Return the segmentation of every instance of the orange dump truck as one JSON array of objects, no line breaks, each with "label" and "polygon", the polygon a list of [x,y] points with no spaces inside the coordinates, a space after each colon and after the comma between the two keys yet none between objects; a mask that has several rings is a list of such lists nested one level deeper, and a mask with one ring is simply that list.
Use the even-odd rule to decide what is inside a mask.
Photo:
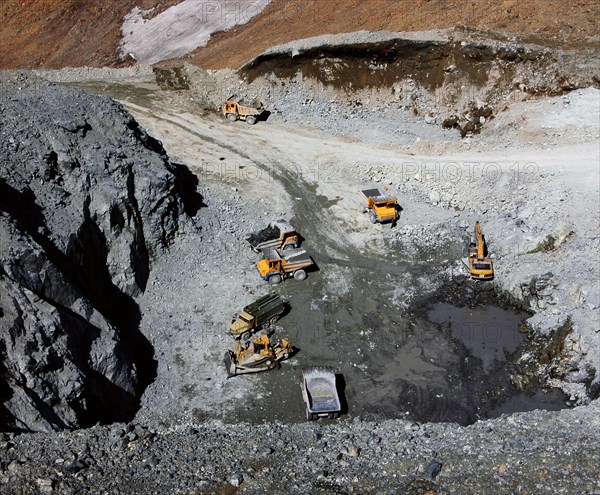
[{"label": "orange dump truck", "polygon": [[280,219],[273,222],[266,228],[260,231],[247,235],[246,239],[250,244],[253,250],[257,252],[267,248],[275,248],[284,250],[297,248],[300,241],[296,230],[290,223],[283,219]]},{"label": "orange dump truck", "polygon": [[361,201],[360,210],[363,214],[368,211],[371,223],[395,223],[398,218],[398,214],[397,199],[378,188],[360,190]]},{"label": "orange dump truck", "polygon": [[253,125],[257,122],[259,117],[264,111],[264,104],[258,101],[251,101],[245,100],[235,94],[227,99],[225,104],[222,108],[222,113],[229,121],[234,122],[238,120],[246,121],[247,124]]},{"label": "orange dump truck", "polygon": [[257,264],[257,268],[262,278],[273,285],[277,285],[285,278],[293,276],[297,280],[304,280],[307,276],[305,269],[314,264],[313,260],[305,250],[300,248],[296,249],[289,249],[284,251],[280,251],[274,248],[267,248],[262,250],[263,255],[261,260]]}]

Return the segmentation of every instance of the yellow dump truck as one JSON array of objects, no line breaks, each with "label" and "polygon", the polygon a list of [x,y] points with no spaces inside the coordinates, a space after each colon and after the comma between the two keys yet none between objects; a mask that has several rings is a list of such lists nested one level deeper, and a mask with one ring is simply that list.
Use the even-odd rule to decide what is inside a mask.
[{"label": "yellow dump truck", "polygon": [[262,278],[273,285],[277,285],[285,278],[293,276],[297,280],[304,280],[307,276],[305,269],[314,264],[313,260],[303,248],[291,249],[284,251],[280,251],[275,248],[267,248],[262,250],[262,258],[257,264],[257,268]]},{"label": "yellow dump truck", "polygon": [[227,370],[228,378],[236,375],[271,370],[279,367],[279,361],[286,359],[291,355],[293,350],[290,341],[287,339],[272,343],[267,335],[262,334],[250,341],[236,341],[236,347],[234,351],[228,350],[225,354],[223,361]]},{"label": "yellow dump truck", "polygon": [[235,94],[227,99],[225,104],[222,108],[222,113],[229,121],[234,122],[238,120],[246,121],[247,124],[253,125],[257,122],[259,117],[264,111],[264,107],[263,103],[256,100],[253,101],[245,100]]},{"label": "yellow dump truck", "polygon": [[469,244],[468,257],[470,273],[472,279],[481,280],[492,280],[494,277],[494,272],[492,260],[487,255],[487,248],[480,224],[477,220],[474,232],[475,236],[474,241]]},{"label": "yellow dump truck", "polygon": [[296,228],[284,219],[280,219],[273,222],[266,228],[254,233],[246,235],[246,239],[250,244],[253,250],[257,252],[267,248],[288,249],[294,249],[298,247],[300,241]]},{"label": "yellow dump truck", "polygon": [[244,307],[243,311],[234,319],[229,327],[230,334],[235,338],[240,338],[244,340],[250,339],[251,335],[261,329],[265,329],[275,324],[279,317],[283,312],[285,308],[283,300],[277,294],[267,294],[248,305]]},{"label": "yellow dump truck", "polygon": [[361,203],[359,209],[362,214],[368,212],[371,223],[395,223],[398,218],[398,212],[397,199],[391,195],[387,194],[379,188],[360,190]]}]

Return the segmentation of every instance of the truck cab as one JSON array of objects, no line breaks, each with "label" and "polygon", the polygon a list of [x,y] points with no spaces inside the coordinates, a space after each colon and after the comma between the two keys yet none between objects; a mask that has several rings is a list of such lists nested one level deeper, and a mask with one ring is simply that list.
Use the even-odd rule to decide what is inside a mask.
[{"label": "truck cab", "polygon": [[298,247],[299,239],[295,228],[288,222],[282,219],[273,222],[272,226],[279,234],[280,245],[282,249],[292,249]]},{"label": "truck cab", "polygon": [[236,114],[238,113],[237,102],[232,99],[231,100],[227,100],[224,106],[223,111],[225,114],[228,113],[232,113]]},{"label": "truck cab", "polygon": [[279,317],[284,312],[285,306],[284,302],[277,294],[267,294],[246,306],[232,322],[229,327],[230,334],[235,338],[245,340],[249,339],[252,334],[260,329],[266,329],[275,324]]},{"label": "truck cab", "polygon": [[388,222],[395,220],[397,214],[396,209],[397,200],[392,200],[384,199],[386,200],[373,201],[373,210],[379,222],[383,223]]},{"label": "truck cab", "polygon": [[277,260],[273,260],[264,258],[257,263],[257,267],[261,277],[268,282],[270,277],[276,274],[281,274],[282,271],[281,266],[281,259]]},{"label": "truck cab", "polygon": [[234,335],[241,335],[255,327],[255,317],[245,311],[242,311],[237,318],[231,324],[229,328],[230,332]]}]

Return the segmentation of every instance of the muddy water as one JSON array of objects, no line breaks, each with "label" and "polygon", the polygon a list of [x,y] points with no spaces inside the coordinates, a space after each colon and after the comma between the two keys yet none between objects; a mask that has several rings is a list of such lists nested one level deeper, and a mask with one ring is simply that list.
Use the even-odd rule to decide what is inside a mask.
[{"label": "muddy water", "polygon": [[[264,393],[244,403],[229,420],[254,422],[277,420],[288,422],[305,421],[305,411],[300,392],[301,367],[316,365],[333,367],[341,377],[342,399],[345,414],[373,419],[404,418],[422,421],[448,421],[469,424],[479,419],[536,407],[554,409],[565,407],[563,394],[521,394],[512,385],[510,379],[510,359],[523,339],[519,326],[527,315],[492,305],[473,309],[431,299],[427,307],[407,312],[401,310],[392,295],[399,286],[413,288],[418,294],[423,277],[434,280],[443,266],[412,257],[396,249],[383,256],[361,251],[345,241],[344,232],[328,214],[329,200],[316,195],[313,187],[281,172],[279,178],[292,198],[296,198],[294,223],[305,238],[304,246],[318,263],[318,271],[311,272],[305,281],[288,280],[274,290],[290,301],[291,310],[279,323],[276,335],[289,337],[299,352],[283,364],[281,370],[240,379],[258,380]],[[433,256],[439,260],[460,258],[464,246],[456,244]]]},{"label": "muddy water", "polygon": [[[546,393],[538,390],[530,394],[518,392],[510,381],[510,359],[524,337],[518,327],[526,315],[497,307],[463,308],[444,303],[433,304],[424,318],[414,318],[401,315],[392,304],[382,302],[385,291],[351,289],[346,295],[333,297],[324,293],[320,273],[313,273],[303,284],[291,282],[281,287],[283,295],[294,303],[292,310],[280,323],[277,334],[290,337],[299,352],[282,365],[281,371],[251,377],[260,381],[266,394],[236,412],[236,419],[249,421],[276,420],[296,422],[304,420],[304,407],[300,395],[301,367],[314,365],[331,366],[343,376],[343,394],[347,407],[345,413],[370,419],[405,418],[421,421],[448,421],[469,424],[477,420],[502,414],[539,408],[555,410],[565,407],[565,397],[560,392]],[[354,281],[367,275],[362,269],[356,269],[352,275]],[[334,265],[328,264],[321,269],[335,269]]]},{"label": "muddy water", "polygon": [[483,372],[489,373],[507,361],[507,357],[514,353],[524,338],[524,334],[519,330],[519,326],[528,315],[507,310],[494,306],[486,306],[473,308],[467,307],[457,307],[447,303],[438,303],[433,306],[427,314],[430,321],[438,324],[445,331],[450,332],[451,336],[461,342],[475,359],[479,359],[482,363]]}]

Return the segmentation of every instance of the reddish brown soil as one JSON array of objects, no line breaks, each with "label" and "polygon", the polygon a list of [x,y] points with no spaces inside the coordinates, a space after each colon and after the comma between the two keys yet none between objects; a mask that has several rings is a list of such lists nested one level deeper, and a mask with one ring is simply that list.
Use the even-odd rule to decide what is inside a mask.
[{"label": "reddish brown soil", "polygon": [[123,18],[136,4],[145,10],[160,5],[156,12],[180,2],[177,0],[0,0],[0,69],[9,69],[60,68],[70,66],[117,66],[121,64],[118,47],[121,36],[121,27]]},{"label": "reddish brown soil", "polygon": [[195,64],[212,69],[227,67],[237,68],[253,58],[270,46],[317,35],[361,30],[414,31],[448,28],[460,26],[526,35],[538,35],[541,40],[574,40],[597,37],[599,32],[600,4],[597,0],[564,1],[560,0],[499,0],[492,2],[488,0],[323,0],[273,0],[269,7],[248,24],[214,36],[206,47],[196,50],[191,60]]},{"label": "reddish brown soil", "polygon": [[[362,30],[416,31],[460,26],[526,35],[553,42],[581,40],[599,35],[600,2],[595,0],[467,0],[273,0],[269,6],[249,23],[213,36],[207,47],[200,48],[184,59],[207,68],[239,67],[272,45],[317,35]],[[123,63],[117,57],[122,19],[136,4],[145,9],[160,5],[160,11],[180,1],[174,0],[0,0],[0,68],[56,68],[68,66],[117,66]]]}]

